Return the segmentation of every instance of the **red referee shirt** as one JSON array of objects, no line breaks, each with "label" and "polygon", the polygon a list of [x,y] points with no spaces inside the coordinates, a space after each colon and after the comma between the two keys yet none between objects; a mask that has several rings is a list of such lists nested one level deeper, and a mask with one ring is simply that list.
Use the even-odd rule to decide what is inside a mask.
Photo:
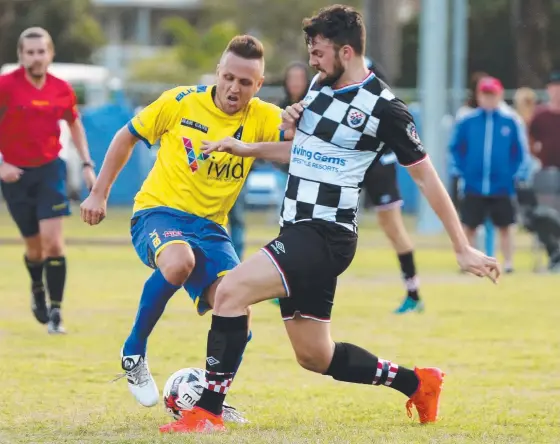
[{"label": "red referee shirt", "polygon": [[4,161],[19,167],[36,167],[52,161],[58,157],[61,147],[59,140],[60,134],[59,120],[63,119],[72,124],[78,117],[75,94],[68,83],[47,73],[46,82],[40,90],[27,80],[24,68],[20,68],[13,72],[0,76],[0,151],[4,157]]}]

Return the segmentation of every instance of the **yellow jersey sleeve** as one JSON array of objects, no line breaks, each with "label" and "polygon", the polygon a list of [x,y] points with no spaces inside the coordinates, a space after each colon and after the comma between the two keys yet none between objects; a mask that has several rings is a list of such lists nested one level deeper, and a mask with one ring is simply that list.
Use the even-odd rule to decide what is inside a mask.
[{"label": "yellow jersey sleeve", "polygon": [[278,128],[282,122],[281,115],[282,110],[277,106],[273,104],[261,101],[261,108],[258,113],[265,116],[261,128],[262,128],[261,141],[264,142],[274,142],[283,141],[283,131]]},{"label": "yellow jersey sleeve", "polygon": [[179,105],[181,94],[185,89],[185,86],[166,91],[156,100],[139,112],[135,117],[131,119],[127,126],[130,132],[139,139],[141,140],[149,147],[155,144],[168,130],[173,124],[180,108]]}]

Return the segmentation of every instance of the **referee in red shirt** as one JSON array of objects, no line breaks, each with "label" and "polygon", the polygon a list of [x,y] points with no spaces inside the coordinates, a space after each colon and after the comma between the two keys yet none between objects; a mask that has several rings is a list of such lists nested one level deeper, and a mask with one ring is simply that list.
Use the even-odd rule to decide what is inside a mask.
[{"label": "referee in red shirt", "polygon": [[[61,149],[59,121],[63,119],[68,122],[73,140],[83,162],[83,174],[86,185],[91,189],[96,179],[88,148],[84,129],[78,115],[75,94],[68,83],[46,72],[54,56],[54,45],[48,32],[41,28],[29,28],[22,33],[19,39],[17,50],[21,67],[12,73],[0,76],[0,185],[10,213],[18,227],[25,242],[25,264],[32,280],[32,310],[39,323],[48,324],[48,332],[52,334],[64,333],[60,312],[66,276],[66,265],[62,227],[62,217],[71,214],[66,189],[66,163],[58,157]],[[43,273],[50,300],[50,308],[47,307]]]}]

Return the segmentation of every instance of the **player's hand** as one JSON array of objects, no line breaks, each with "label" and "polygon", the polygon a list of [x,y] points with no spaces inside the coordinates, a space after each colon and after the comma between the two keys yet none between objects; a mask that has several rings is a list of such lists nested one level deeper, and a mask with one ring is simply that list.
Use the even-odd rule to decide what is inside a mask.
[{"label": "player's hand", "polygon": [[11,164],[3,162],[0,166],[0,181],[8,183],[13,183],[18,181],[24,172],[23,170]]},{"label": "player's hand", "polygon": [[287,140],[292,140],[295,134],[297,123],[304,111],[306,104],[303,100],[299,102],[294,104],[287,107],[282,111],[281,115],[282,119],[282,123],[279,128],[284,131],[284,138]]},{"label": "player's hand", "polygon": [[219,141],[214,142],[206,141],[202,141],[202,147],[201,147],[203,154],[208,155],[215,151],[220,152],[225,152],[242,157],[250,157],[251,153],[250,147],[246,144],[235,138],[231,137],[227,137]]},{"label": "player's hand", "polygon": [[96,175],[94,170],[93,167],[88,166],[84,168],[82,172],[84,181],[89,192],[90,191],[91,191],[96,181]]},{"label": "player's hand", "polygon": [[106,216],[107,204],[107,200],[103,197],[93,193],[89,193],[91,194],[84,200],[80,206],[80,212],[82,220],[86,223],[90,225],[96,225],[100,223]]},{"label": "player's hand", "polygon": [[462,270],[473,274],[479,277],[488,277],[493,283],[497,284],[500,274],[500,268],[496,259],[492,257],[487,256],[483,253],[469,246],[463,251],[457,254],[457,261]]}]

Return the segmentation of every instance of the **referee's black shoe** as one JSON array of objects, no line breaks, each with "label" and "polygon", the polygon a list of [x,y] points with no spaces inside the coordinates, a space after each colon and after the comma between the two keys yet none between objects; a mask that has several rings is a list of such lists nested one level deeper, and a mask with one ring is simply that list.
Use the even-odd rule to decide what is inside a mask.
[{"label": "referee's black shoe", "polygon": [[32,285],[31,309],[37,321],[42,324],[46,324],[49,320],[49,315],[47,306],[46,301],[45,289],[43,284],[38,285]]}]

